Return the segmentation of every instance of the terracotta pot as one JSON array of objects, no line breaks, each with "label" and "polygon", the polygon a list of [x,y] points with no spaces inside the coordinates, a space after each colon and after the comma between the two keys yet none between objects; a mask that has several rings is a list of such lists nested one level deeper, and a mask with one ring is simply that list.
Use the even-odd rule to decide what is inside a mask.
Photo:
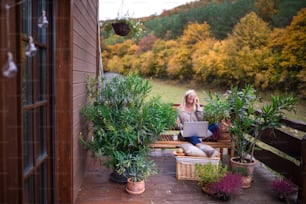
[{"label": "terracotta pot", "polygon": [[253,174],[256,162],[254,161],[253,161],[249,163],[241,163],[237,161],[239,159],[236,157],[232,157],[230,160],[230,164],[232,169],[236,168],[237,167],[243,167],[247,169],[249,174],[249,176],[242,176],[242,188],[247,188],[251,187],[251,183],[253,179]]},{"label": "terracotta pot", "polygon": [[212,189],[207,186],[203,186],[202,189],[203,192],[208,194],[209,195],[214,195],[215,193],[215,192],[211,190]]},{"label": "terracotta pot", "polygon": [[240,187],[245,188],[250,188],[251,187],[252,177],[250,176],[242,176],[242,186]]},{"label": "terracotta pot", "polygon": [[131,181],[131,178],[128,178],[126,187],[126,191],[131,194],[136,194],[134,195],[142,194],[145,190],[145,182],[143,181],[135,182]]},{"label": "terracotta pot", "polygon": [[210,186],[203,186],[202,189],[203,192],[206,193],[211,196],[215,198],[223,201],[227,201],[230,200],[230,196],[222,194],[216,193],[216,192],[211,190],[209,187]]},{"label": "terracotta pot", "polygon": [[222,121],[220,127],[221,136],[220,134],[220,140],[227,140],[231,139],[229,127],[231,124],[231,123],[226,121]]}]

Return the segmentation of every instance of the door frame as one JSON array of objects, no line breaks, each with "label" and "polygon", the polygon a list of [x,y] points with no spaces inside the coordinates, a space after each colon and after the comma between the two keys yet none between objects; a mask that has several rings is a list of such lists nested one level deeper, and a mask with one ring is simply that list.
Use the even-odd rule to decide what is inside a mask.
[{"label": "door frame", "polygon": [[[53,1],[53,21],[49,23],[54,27],[53,42],[53,68],[54,72],[53,83],[53,107],[52,111],[54,128],[52,129],[54,147],[53,164],[54,168],[53,173],[53,183],[54,191],[53,199],[54,203],[73,203],[73,142],[72,117],[73,113],[72,92],[72,72],[73,62],[72,25],[73,17],[72,19],[73,0],[68,1]],[[23,181],[22,174],[23,168],[21,146],[21,142],[20,138],[21,132],[21,100],[19,95],[21,84],[20,73],[15,77],[7,79],[3,77],[1,72],[0,77],[0,176],[0,203],[7,203],[18,204],[23,202]],[[0,47],[5,48],[7,40],[6,33],[5,10],[1,7],[0,12]],[[16,8],[10,8],[10,33],[16,33],[18,24],[16,17],[18,14]],[[19,48],[16,44],[17,38],[15,35],[10,35],[11,51],[15,57]],[[0,58],[1,62],[5,62],[7,58],[7,49],[1,49],[0,52]],[[10,4],[15,1],[3,0],[0,5]],[[18,55],[14,60],[19,67],[18,60]]]}]

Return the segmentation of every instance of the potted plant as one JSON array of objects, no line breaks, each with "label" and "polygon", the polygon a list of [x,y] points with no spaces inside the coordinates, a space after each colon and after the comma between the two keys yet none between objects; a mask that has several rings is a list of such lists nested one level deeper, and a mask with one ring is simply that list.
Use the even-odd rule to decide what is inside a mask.
[{"label": "potted plant", "polygon": [[240,191],[242,183],[242,176],[236,173],[227,172],[225,176],[221,178],[218,182],[212,183],[210,186],[211,189],[214,193],[215,191],[214,196],[221,200],[226,201],[230,200],[231,196],[236,194]]},{"label": "potted plant", "polygon": [[204,165],[200,164],[196,164],[195,169],[196,167],[196,176],[199,178],[198,183],[202,188],[203,192],[204,192],[212,196],[221,200],[229,200],[232,195],[237,193],[241,187],[242,182],[241,177],[239,174],[231,174],[233,173],[227,171],[227,167],[225,166],[223,167],[221,163],[219,165],[215,165],[211,163],[208,163]]},{"label": "potted plant", "polygon": [[257,143],[260,139],[265,130],[270,129],[273,133],[273,129],[281,126],[281,120],[284,115],[284,111],[292,111],[296,102],[296,98],[290,96],[282,97],[278,97],[272,96],[272,103],[264,105],[257,112],[255,109],[255,105],[261,100],[255,95],[255,90],[252,86],[248,86],[243,89],[238,89],[238,87],[233,87],[226,97],[230,107],[230,112],[232,124],[230,128],[231,136],[235,146],[236,157],[231,158],[231,167],[233,168],[239,165],[244,165],[249,170],[249,174],[252,178],[255,162],[254,155],[254,151]]},{"label": "potted plant", "polygon": [[244,166],[232,166],[231,168],[231,172],[234,174],[239,174],[242,178],[242,183],[241,187],[244,188],[249,188],[251,186],[252,178],[250,175],[249,170],[249,169]]},{"label": "potted plant", "polygon": [[96,101],[85,106],[81,112],[89,122],[93,123],[93,138],[80,137],[80,141],[95,154],[99,154],[105,156],[106,160],[102,163],[107,167],[112,169],[111,179],[118,182],[126,182],[127,178],[123,176],[123,172],[118,172],[118,165],[122,155],[135,155],[139,154],[146,155],[149,151],[149,144],[154,142],[158,139],[161,132],[175,125],[176,115],[176,111],[172,107],[170,103],[162,103],[159,98],[146,98],[151,90],[151,86],[148,81],[143,79],[135,74],[131,74],[125,77],[115,77],[99,89]]},{"label": "potted plant", "polygon": [[294,194],[297,193],[297,187],[289,180],[285,178],[277,178],[279,179],[275,179],[271,182],[270,186],[273,192],[275,192],[280,200],[287,201],[285,202],[289,203],[289,197]]},{"label": "potted plant", "polygon": [[122,154],[120,159],[117,165],[117,171],[121,174],[123,174],[128,178],[126,187],[126,191],[131,194],[140,194],[144,192],[145,190],[145,183],[146,179],[150,176],[158,173],[156,166],[153,160],[149,160],[146,154],[146,152],[138,152],[136,155],[135,153],[129,154]]},{"label": "potted plant", "polygon": [[209,97],[204,99],[207,103],[204,107],[203,111],[204,111],[205,118],[209,123],[210,124],[215,123],[219,123],[223,120],[229,119],[230,118],[229,111],[229,105],[227,100],[225,99],[227,98],[223,98],[221,94],[216,94],[214,97],[209,91],[208,96]]},{"label": "potted plant", "polygon": [[209,185],[212,183],[219,181],[220,179],[221,178],[225,176],[227,171],[227,167],[225,165],[224,168],[220,162],[218,165],[216,165],[210,162],[208,162],[208,163],[204,165],[202,164],[195,164],[195,173],[198,179],[198,184],[204,188],[209,188]]},{"label": "potted plant", "polygon": [[139,19],[133,18],[129,15],[129,11],[127,10],[126,12],[124,1],[122,1],[119,10],[117,14],[117,18],[112,20],[108,20],[103,22],[102,25],[104,28],[104,32],[105,30],[108,34],[113,29],[114,33],[120,36],[126,36],[130,34],[132,37],[141,38],[144,33],[144,26],[141,20]]},{"label": "potted plant", "polygon": [[112,31],[116,34],[120,36],[125,36],[129,35],[133,37],[138,38],[142,37],[144,35],[145,29],[143,22],[139,19],[131,18],[128,16],[111,20],[107,20],[102,23],[102,27],[105,32],[109,34]]},{"label": "potted plant", "polygon": [[[228,139],[230,138],[229,129],[230,120],[229,109],[229,105],[227,100],[219,94],[216,94],[214,97],[209,91],[208,96],[208,98],[203,99],[208,103],[204,106],[203,110],[205,118],[209,123],[210,125],[214,125],[214,124],[218,126],[220,133],[220,138],[224,139]],[[219,138],[213,138],[216,142]]]}]

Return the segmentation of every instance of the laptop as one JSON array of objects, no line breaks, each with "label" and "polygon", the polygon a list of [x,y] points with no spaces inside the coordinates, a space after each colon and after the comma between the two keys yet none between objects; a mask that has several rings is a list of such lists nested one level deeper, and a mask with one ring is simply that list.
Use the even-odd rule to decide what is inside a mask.
[{"label": "laptop", "polygon": [[195,122],[186,122],[184,123],[182,132],[181,132],[183,137],[188,137],[195,136],[205,138],[209,137],[208,136],[208,121],[199,121]]}]

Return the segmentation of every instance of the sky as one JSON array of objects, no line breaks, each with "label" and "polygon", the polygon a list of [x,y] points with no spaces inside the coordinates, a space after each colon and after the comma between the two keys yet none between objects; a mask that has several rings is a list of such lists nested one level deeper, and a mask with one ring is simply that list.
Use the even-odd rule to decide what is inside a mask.
[{"label": "sky", "polygon": [[161,14],[163,10],[168,10],[173,8],[196,0],[99,0],[99,20],[115,19],[118,15],[118,13],[122,15],[126,14],[128,12],[130,17],[134,18],[145,17],[152,15],[157,15]]}]

